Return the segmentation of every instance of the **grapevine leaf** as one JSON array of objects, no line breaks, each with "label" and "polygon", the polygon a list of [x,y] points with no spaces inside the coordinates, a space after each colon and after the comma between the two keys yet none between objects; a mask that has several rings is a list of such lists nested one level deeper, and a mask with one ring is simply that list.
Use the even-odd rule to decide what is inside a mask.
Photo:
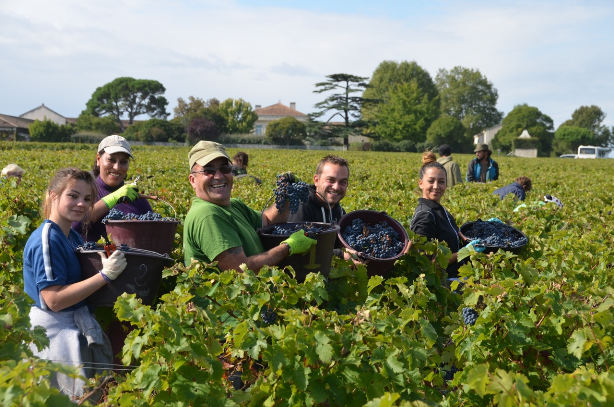
[{"label": "grapevine leaf", "polygon": [[486,388],[490,381],[488,373],[488,365],[484,364],[480,364],[470,369],[468,373],[467,380],[467,384],[473,389],[474,389],[479,396],[482,397],[486,394]]},{"label": "grapevine leaf", "polygon": [[242,348],[243,341],[245,336],[248,331],[248,323],[245,321],[243,321],[238,324],[235,327],[233,331],[234,343],[235,346],[240,349]]},{"label": "grapevine leaf", "polygon": [[457,253],[457,261],[459,262],[465,259],[466,258],[471,256],[471,254],[475,253],[475,249],[470,245],[471,246],[466,246],[461,248]]},{"label": "grapevine leaf", "polygon": [[332,358],[333,350],[332,346],[329,344],[330,340],[324,333],[320,332],[316,332],[315,337],[317,342],[316,349],[317,354],[321,361],[327,364],[331,362]]},{"label": "grapevine leaf", "polygon": [[429,322],[428,320],[424,319],[420,319],[419,322],[421,327],[421,331],[423,335],[426,340],[429,347],[433,346],[436,343],[438,335],[434,328]]},{"label": "grapevine leaf", "polygon": [[400,397],[399,393],[390,393],[386,392],[382,397],[374,399],[363,406],[366,407],[391,407],[395,405],[395,403]]},{"label": "grapevine leaf", "polygon": [[383,282],[384,278],[378,275],[375,275],[370,278],[368,282],[368,293],[370,294],[373,289],[378,286]]},{"label": "grapevine leaf", "polygon": [[607,310],[614,305],[614,299],[612,298],[608,298],[600,304],[596,311],[598,312],[602,312]]},{"label": "grapevine leaf", "polygon": [[567,349],[569,353],[577,357],[577,358],[581,358],[584,351],[584,347],[587,341],[585,333],[583,329],[578,329],[573,333],[568,342]]}]

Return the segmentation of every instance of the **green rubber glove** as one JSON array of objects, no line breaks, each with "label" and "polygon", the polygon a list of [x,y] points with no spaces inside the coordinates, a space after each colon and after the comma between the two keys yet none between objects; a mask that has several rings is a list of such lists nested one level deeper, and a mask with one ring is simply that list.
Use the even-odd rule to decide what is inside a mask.
[{"label": "green rubber glove", "polygon": [[495,222],[504,223],[498,218],[495,217],[488,219],[488,222]]},{"label": "green rubber glove", "polygon": [[128,202],[132,202],[138,199],[139,195],[137,187],[134,185],[125,185],[116,191],[102,198],[101,198],[110,209],[119,203]]},{"label": "green rubber glove", "polygon": [[485,250],[486,249],[479,239],[477,239],[468,243],[467,246],[472,246],[476,252],[481,253],[483,253]]},{"label": "green rubber glove", "polygon": [[290,249],[290,255],[297,254],[301,254],[307,252],[311,247],[318,242],[314,239],[310,238],[306,236],[304,230],[300,230],[290,235],[289,238],[280,243],[287,243]]},{"label": "green rubber glove", "polygon": [[301,181],[301,179],[292,172],[288,171],[281,174],[277,175],[277,178],[290,184],[296,183]]}]

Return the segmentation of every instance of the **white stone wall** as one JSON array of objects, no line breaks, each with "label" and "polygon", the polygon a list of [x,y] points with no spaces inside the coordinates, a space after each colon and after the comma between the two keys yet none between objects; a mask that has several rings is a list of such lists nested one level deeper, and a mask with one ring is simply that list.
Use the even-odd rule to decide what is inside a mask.
[{"label": "white stone wall", "polygon": [[41,107],[20,116],[20,117],[28,119],[35,120],[43,121],[45,118],[59,125],[66,125],[66,118],[50,110],[44,106]]},{"label": "white stone wall", "polygon": [[514,151],[514,155],[518,157],[531,158],[536,158],[538,150],[536,149],[515,149]]}]

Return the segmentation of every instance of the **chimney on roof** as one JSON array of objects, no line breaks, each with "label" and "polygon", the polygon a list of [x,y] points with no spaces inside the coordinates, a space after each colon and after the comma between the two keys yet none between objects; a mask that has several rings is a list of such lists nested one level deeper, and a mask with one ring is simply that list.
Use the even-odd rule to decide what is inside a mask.
[{"label": "chimney on roof", "polygon": [[261,109],[261,105],[255,105],[255,110]]},{"label": "chimney on roof", "polygon": [[296,110],[296,103],[294,102],[290,102],[290,108]]}]

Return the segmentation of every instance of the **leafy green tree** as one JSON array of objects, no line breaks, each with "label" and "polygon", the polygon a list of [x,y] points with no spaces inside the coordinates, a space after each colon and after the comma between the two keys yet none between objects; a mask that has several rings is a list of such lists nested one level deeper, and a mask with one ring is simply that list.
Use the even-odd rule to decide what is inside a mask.
[{"label": "leafy green tree", "polygon": [[532,137],[537,137],[540,141],[540,153],[543,155],[548,155],[552,149],[552,143],[554,136],[552,119],[548,116],[542,113],[538,108],[525,104],[515,106],[513,110],[503,119],[501,129],[496,135],[492,142],[493,148],[500,149],[505,152],[510,152],[513,147],[513,140],[519,137],[525,128]]},{"label": "leafy green tree", "polygon": [[166,142],[170,140],[181,141],[185,139],[184,127],[166,120],[158,119],[151,119],[146,121],[136,123],[128,127],[122,135],[128,140],[132,140],[150,142]]},{"label": "leafy green tree", "polygon": [[227,132],[227,124],[226,120],[219,111],[220,101],[215,98],[205,100],[190,95],[187,102],[183,98],[178,98],[178,105],[174,109],[175,116],[172,121],[182,125],[185,127],[189,125],[194,118],[203,118],[213,122],[218,130],[221,132]]},{"label": "leafy green tree", "polygon": [[606,126],[602,124],[607,115],[597,106],[593,105],[591,106],[582,106],[574,111],[572,115],[572,119],[565,121],[559,128],[566,126],[574,126],[587,129],[593,134],[593,138],[586,143],[593,145],[606,147],[614,144],[614,136],[611,130]]},{"label": "leafy green tree", "polygon": [[451,70],[439,69],[435,81],[441,100],[441,112],[456,118],[462,123],[466,130],[467,136],[471,137],[483,130],[501,123],[503,113],[496,109],[498,93],[491,82],[477,70],[457,66]]},{"label": "leafy green tree", "polygon": [[69,142],[71,136],[75,131],[72,125],[69,124],[65,125],[59,125],[52,121],[45,118],[43,121],[35,120],[35,122],[29,125],[30,141],[49,142]]},{"label": "leafy green tree", "polygon": [[[341,73],[327,76],[328,80],[323,82],[316,83],[314,93],[321,93],[334,91],[338,92],[330,95],[323,101],[314,105],[314,107],[320,110],[309,115],[311,119],[319,118],[332,111],[333,113],[324,124],[312,128],[320,132],[320,137],[343,137],[346,148],[349,146],[348,137],[351,133],[361,132],[366,124],[361,118],[361,109],[367,104],[374,103],[373,100],[360,96],[354,95],[355,93],[362,92],[369,86],[365,81],[369,78]],[[331,120],[338,115],[343,121],[343,125],[332,125]]]},{"label": "leafy green tree", "polygon": [[[368,135],[375,136],[383,136],[382,131],[387,134],[390,129],[390,122],[398,122],[399,117],[395,118],[385,118],[384,112],[388,113],[392,111],[402,115],[403,111],[398,111],[398,107],[391,109],[385,105],[394,97],[398,97],[400,93],[410,91],[413,95],[414,102],[423,105],[412,107],[408,105],[407,115],[414,115],[413,122],[422,123],[418,127],[422,133],[418,141],[424,141],[425,133],[429,126],[439,115],[439,101],[437,89],[429,73],[421,67],[415,61],[409,62],[383,61],[378,65],[373,74],[368,87],[364,92],[363,97],[380,102],[368,104],[363,107],[362,112],[365,121],[371,124]],[[413,87],[399,86],[411,82],[415,83]],[[426,116],[415,116],[421,110]],[[385,122],[384,128],[380,127],[382,117]],[[395,135],[394,139],[402,138],[402,135]]]},{"label": "leafy green tree", "polygon": [[438,98],[430,99],[419,86],[416,80],[398,84],[393,89],[388,92],[387,101],[381,104],[376,115],[377,125],[376,130],[378,135],[384,139],[394,141],[409,140],[416,143],[425,141],[427,130],[439,114],[439,109]]},{"label": "leafy green tree", "polygon": [[427,132],[426,142],[430,144],[438,146],[444,144],[448,144],[453,152],[458,153],[470,153],[473,149],[472,138],[467,135],[466,130],[462,123],[455,117],[444,114],[432,123]]},{"label": "leafy green tree", "polygon": [[591,145],[594,141],[595,137],[591,131],[585,128],[574,126],[569,126],[560,126],[556,131],[554,136],[553,147],[556,154],[573,153],[577,153],[579,145]]},{"label": "leafy green tree", "polygon": [[77,132],[87,132],[89,131],[99,133],[105,135],[120,134],[121,130],[116,120],[112,116],[96,117],[88,113],[84,112],[77,118],[76,125]]},{"label": "leafy green tree", "polygon": [[285,117],[281,119],[273,121],[266,126],[266,139],[273,144],[294,145],[303,145],[306,137],[306,125],[293,117]]},{"label": "leafy green tree", "polygon": [[188,138],[189,144],[195,144],[201,140],[207,140],[214,141],[218,139],[220,135],[220,132],[215,123],[205,118],[201,117],[196,117],[191,120],[190,124],[186,127],[186,131]]},{"label": "leafy green tree", "polygon": [[224,118],[226,125],[222,132],[229,134],[243,134],[248,133],[253,130],[253,127],[258,117],[254,112],[251,104],[242,99],[233,99],[229,98],[220,103],[218,109],[219,114]]},{"label": "leafy green tree", "polygon": [[140,115],[147,114],[153,118],[166,118],[168,115],[166,108],[168,101],[162,96],[166,90],[160,82],[153,80],[143,80],[126,77],[120,77],[96,89],[91,98],[87,103],[86,112],[96,117],[106,115],[110,115],[114,117],[123,133],[125,128],[121,120],[122,115],[127,115],[129,120],[129,124],[133,123],[134,118]]}]

